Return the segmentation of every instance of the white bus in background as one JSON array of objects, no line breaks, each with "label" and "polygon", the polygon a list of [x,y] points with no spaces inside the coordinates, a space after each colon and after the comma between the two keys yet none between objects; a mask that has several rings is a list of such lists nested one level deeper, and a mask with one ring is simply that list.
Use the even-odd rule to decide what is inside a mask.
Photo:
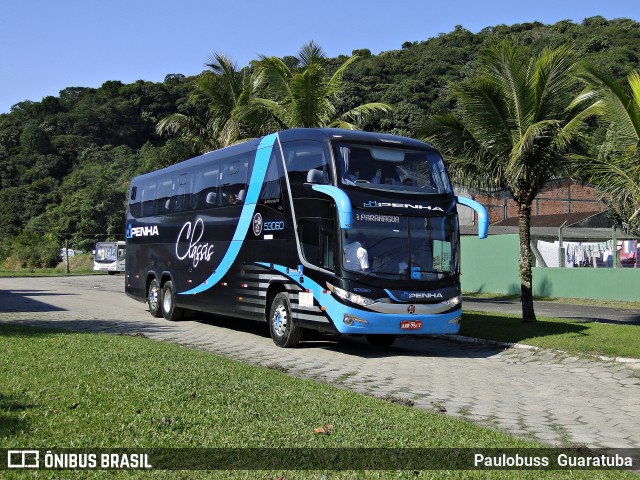
[{"label": "white bus in background", "polygon": [[98,242],[95,247],[93,271],[105,271],[111,274],[125,271],[125,257],[126,241],[111,241],[109,242]]}]

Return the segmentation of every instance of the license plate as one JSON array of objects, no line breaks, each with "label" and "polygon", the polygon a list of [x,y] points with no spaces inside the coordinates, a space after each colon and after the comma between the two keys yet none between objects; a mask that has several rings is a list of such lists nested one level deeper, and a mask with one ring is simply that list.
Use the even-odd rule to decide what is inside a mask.
[{"label": "license plate", "polygon": [[406,321],[401,321],[400,326],[401,330],[418,330],[422,329],[422,321],[418,320],[404,320]]}]

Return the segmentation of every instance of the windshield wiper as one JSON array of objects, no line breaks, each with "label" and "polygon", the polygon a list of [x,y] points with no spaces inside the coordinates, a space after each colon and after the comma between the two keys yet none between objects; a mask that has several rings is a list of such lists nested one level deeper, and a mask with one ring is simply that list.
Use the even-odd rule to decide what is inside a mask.
[{"label": "windshield wiper", "polygon": [[430,274],[435,274],[446,275],[454,278],[460,275],[459,273],[455,273],[447,271],[437,270],[416,269],[411,271],[416,272]]},{"label": "windshield wiper", "polygon": [[[384,275],[394,276],[399,277],[406,276],[406,272],[397,272],[399,273],[391,272],[387,272],[383,271],[383,268],[394,260],[396,260],[404,258],[403,254],[396,253],[395,255],[387,256],[378,266],[377,264],[377,269],[365,273],[359,276],[356,280],[359,280],[368,276],[373,275],[379,276]],[[393,238],[392,236],[387,238]]]}]

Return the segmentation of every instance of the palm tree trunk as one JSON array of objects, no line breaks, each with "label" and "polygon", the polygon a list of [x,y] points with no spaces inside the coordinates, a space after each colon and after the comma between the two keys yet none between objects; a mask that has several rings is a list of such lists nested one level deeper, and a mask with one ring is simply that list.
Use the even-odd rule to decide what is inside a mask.
[{"label": "palm tree trunk", "polygon": [[531,210],[531,204],[519,204],[519,243],[520,241],[519,273],[521,285],[521,294],[522,318],[523,322],[536,322],[536,317],[533,302],[533,293],[531,259],[531,248],[530,244],[531,240],[530,232]]}]

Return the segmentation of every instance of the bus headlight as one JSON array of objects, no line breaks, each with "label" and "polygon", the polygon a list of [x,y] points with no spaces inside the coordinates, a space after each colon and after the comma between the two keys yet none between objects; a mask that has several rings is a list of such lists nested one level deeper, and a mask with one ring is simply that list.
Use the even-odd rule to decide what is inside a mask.
[{"label": "bus headlight", "polygon": [[362,306],[367,306],[375,303],[375,301],[366,297],[356,294],[352,293],[348,291],[332,285],[327,282],[327,286],[329,290],[337,296],[342,299],[356,304]]},{"label": "bus headlight", "polygon": [[457,296],[453,297],[443,302],[441,302],[442,304],[450,307],[454,307],[460,304],[461,302],[461,294]]}]

